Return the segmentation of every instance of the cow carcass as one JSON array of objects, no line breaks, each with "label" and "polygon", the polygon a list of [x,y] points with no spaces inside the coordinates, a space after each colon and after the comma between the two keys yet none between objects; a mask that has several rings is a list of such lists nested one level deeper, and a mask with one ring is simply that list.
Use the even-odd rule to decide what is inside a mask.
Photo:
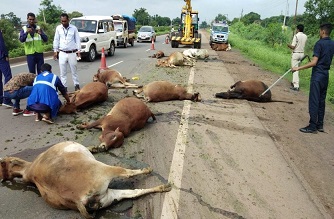
[{"label": "cow carcass", "polygon": [[79,129],[88,129],[95,128],[102,129],[102,133],[99,138],[101,142],[100,146],[95,146],[89,147],[90,151],[96,153],[94,152],[106,151],[112,148],[120,147],[124,143],[124,138],[128,136],[132,130],[138,130],[144,127],[147,121],[151,116],[153,120],[157,120],[154,115],[144,102],[134,97],[127,97],[117,102],[115,105],[107,115],[91,123],[84,123],[76,127]]},{"label": "cow carcass", "polygon": [[123,190],[108,188],[110,181],[117,177],[127,178],[141,174],[148,174],[152,172],[152,168],[136,169],[127,169],[116,166],[110,166],[96,160],[86,147],[78,143],[70,141],[66,141],[54,145],[44,152],[39,155],[32,163],[16,157],[7,157],[0,159],[1,166],[0,169],[0,179],[4,180],[12,180],[15,178],[22,178],[24,182],[34,183],[37,187],[43,199],[50,205],[55,208],[62,209],[70,209],[77,210],[86,218],[94,218],[88,212],[99,210],[126,198],[135,198],[149,193],[162,192],[166,192],[171,190],[171,184],[162,185],[147,189],[137,189],[133,190],[129,189]]},{"label": "cow carcass", "polygon": [[169,55],[167,59],[161,59],[157,60],[156,66],[159,67],[168,67],[185,66],[193,66],[195,62],[194,60],[190,58],[185,56],[180,52],[174,52],[170,55]]},{"label": "cow carcass", "polygon": [[155,81],[145,85],[141,88],[134,90],[133,93],[136,97],[141,98],[148,102],[159,102],[173,100],[191,100],[197,102],[197,101],[201,101],[201,98],[199,93],[193,93],[195,94],[188,93],[186,89],[182,86],[171,83],[167,81]]},{"label": "cow carcass", "polygon": [[164,57],[164,52],[160,50],[159,49],[156,53],[151,56],[148,57],[155,58],[159,59],[163,57]]},{"label": "cow carcass", "polygon": [[207,59],[209,56],[208,50],[204,49],[188,49],[183,51],[183,55],[190,58],[199,59]]},{"label": "cow carcass", "polygon": [[108,88],[138,88],[139,86],[135,84],[129,83],[128,84],[127,79],[122,76],[120,72],[116,71],[117,70],[106,68],[108,69],[99,69],[95,75],[93,77],[93,81],[96,82],[96,81],[101,82],[107,85]]},{"label": "cow carcass", "polygon": [[98,82],[90,82],[84,86],[79,90],[71,94],[69,94],[70,98],[70,103],[62,105],[59,110],[59,113],[68,114],[72,113],[76,113],[77,111],[78,110],[86,108],[94,104],[103,102],[107,100],[108,96],[108,88],[104,83]]},{"label": "cow carcass", "polygon": [[211,44],[211,48],[216,51],[227,51],[231,50],[231,45],[229,44],[221,44],[215,43],[217,44]]},{"label": "cow carcass", "polygon": [[272,95],[270,90],[268,90],[264,95],[260,95],[269,87],[266,84],[261,81],[257,80],[247,80],[245,81],[239,81],[232,85],[228,91],[224,92],[217,93],[216,92],[215,97],[219,98],[228,99],[245,99],[250,101],[261,102],[285,102],[290,104],[294,103],[289,101],[272,100]]}]

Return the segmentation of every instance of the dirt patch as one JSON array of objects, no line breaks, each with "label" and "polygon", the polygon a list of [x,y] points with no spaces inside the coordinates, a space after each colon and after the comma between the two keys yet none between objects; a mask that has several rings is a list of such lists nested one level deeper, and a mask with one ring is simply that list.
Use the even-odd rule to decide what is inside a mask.
[{"label": "dirt patch", "polygon": [[[322,204],[332,217],[334,217],[334,192],[333,188],[334,176],[334,145],[333,147],[334,137],[333,133],[334,125],[334,118],[333,107],[327,104],[324,127],[325,133],[309,134],[301,133],[298,129],[307,125],[309,120],[308,109],[308,93],[304,91],[294,91],[290,90],[290,82],[284,78],[271,89],[272,93],[272,99],[276,100],[293,101],[295,104],[278,103],[274,102],[270,103],[263,103],[249,102],[254,111],[268,132],[272,139],[276,142],[278,147],[289,164],[295,171],[296,175],[300,178],[306,189],[315,194],[320,200]],[[232,51],[218,51],[219,58],[223,60],[228,71],[235,81],[241,80],[256,79],[261,80],[269,86],[275,82],[280,76],[263,70],[251,61],[242,56],[238,50],[232,48]]]}]

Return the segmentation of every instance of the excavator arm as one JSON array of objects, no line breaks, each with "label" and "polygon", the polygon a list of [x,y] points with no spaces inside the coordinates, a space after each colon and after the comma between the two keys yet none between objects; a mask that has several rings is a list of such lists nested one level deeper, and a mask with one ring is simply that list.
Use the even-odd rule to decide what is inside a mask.
[{"label": "excavator arm", "polygon": [[188,45],[194,45],[194,48],[200,48],[201,46],[201,36],[198,32],[198,12],[192,10],[191,1],[192,0],[185,0],[183,1],[187,4],[186,5],[182,7],[181,16],[181,23],[182,21],[181,31],[177,33],[173,33],[171,36],[171,44],[172,48],[178,48],[179,44]]}]

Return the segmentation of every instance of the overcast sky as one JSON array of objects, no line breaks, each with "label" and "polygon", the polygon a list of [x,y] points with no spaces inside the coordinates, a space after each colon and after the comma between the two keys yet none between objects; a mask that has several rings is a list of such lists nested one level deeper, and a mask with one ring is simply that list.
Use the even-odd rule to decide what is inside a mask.
[{"label": "overcast sky", "polygon": [[[89,0],[53,0],[54,5],[59,6],[67,12],[79,11],[85,15],[102,15],[123,14],[132,15],[135,9],[144,8],[151,16],[155,15],[159,15],[163,17],[169,17],[173,19],[180,16],[181,7],[186,3],[182,0],[155,0]],[[219,14],[227,16],[229,20],[253,12],[260,14],[262,19],[273,16],[283,15],[287,14],[291,16],[295,15],[296,4],[297,0],[192,0],[192,9],[199,11],[200,22],[205,21],[209,23]],[[25,21],[28,12],[32,12],[36,14],[39,12],[41,0],[0,0],[0,14],[7,14],[12,12],[23,21]],[[305,11],[304,4],[307,0],[298,0],[297,14],[301,14]]]}]

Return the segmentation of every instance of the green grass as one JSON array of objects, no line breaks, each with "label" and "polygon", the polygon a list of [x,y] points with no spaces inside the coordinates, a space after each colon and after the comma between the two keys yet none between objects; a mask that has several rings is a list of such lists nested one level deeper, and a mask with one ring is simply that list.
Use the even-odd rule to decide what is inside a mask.
[{"label": "green grass", "polygon": [[[254,62],[262,68],[269,71],[279,75],[282,75],[291,68],[291,53],[286,50],[286,45],[279,46],[275,47],[270,47],[266,44],[262,42],[254,40],[248,40],[244,39],[236,34],[230,33],[229,40],[232,46],[233,47],[239,49],[241,53]],[[311,68],[307,69],[299,72],[300,82],[300,89],[308,93],[309,91],[309,86],[311,75]],[[334,64],[333,62],[330,71],[330,77],[328,89],[327,94],[327,101],[331,103],[332,107],[334,106],[334,78],[333,74]],[[286,75],[285,78],[290,81],[292,80],[292,73]],[[306,59],[301,63],[304,64],[309,61]],[[309,54],[311,58],[312,54]]]}]

